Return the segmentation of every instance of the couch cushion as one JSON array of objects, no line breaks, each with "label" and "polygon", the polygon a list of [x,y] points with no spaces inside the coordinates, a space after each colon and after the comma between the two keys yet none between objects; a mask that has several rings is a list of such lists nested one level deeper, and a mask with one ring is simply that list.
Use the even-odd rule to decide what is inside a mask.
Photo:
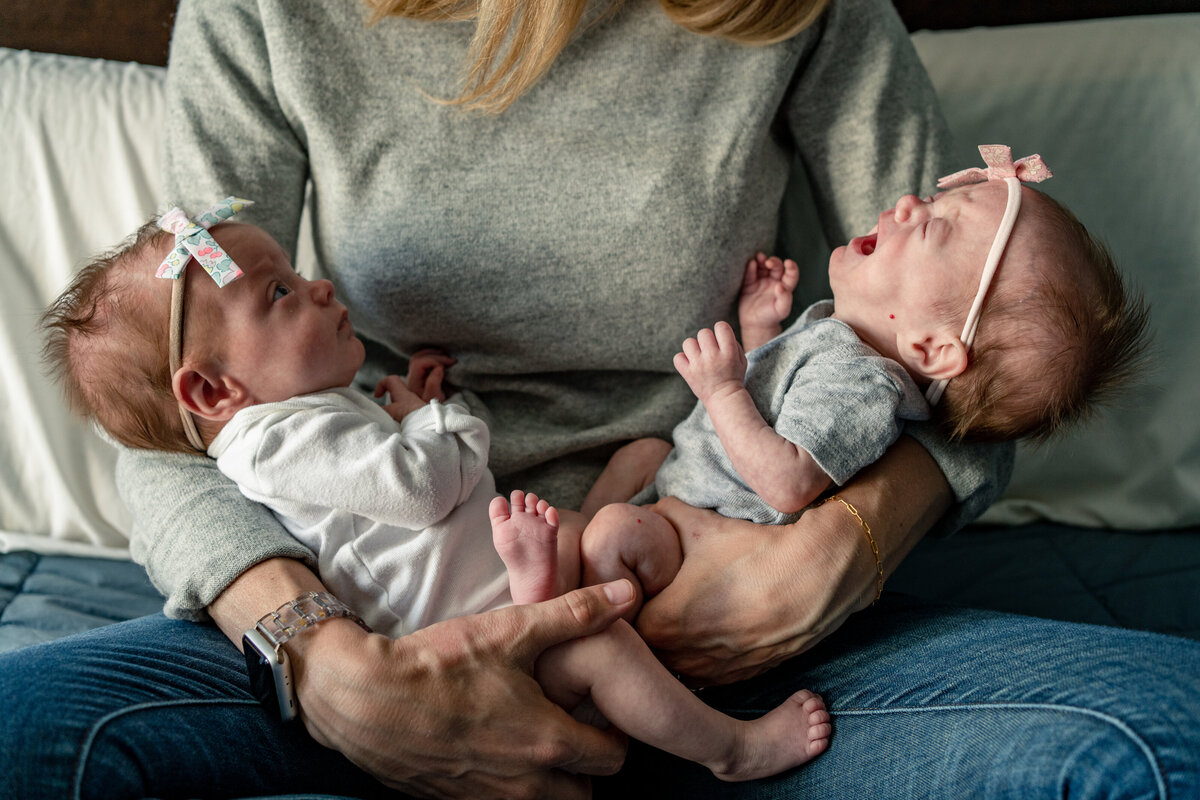
[{"label": "couch cushion", "polygon": [[50,640],[110,623],[155,613],[161,610],[162,599],[139,566],[129,561],[100,558],[41,555],[27,550],[0,554],[0,652]]}]

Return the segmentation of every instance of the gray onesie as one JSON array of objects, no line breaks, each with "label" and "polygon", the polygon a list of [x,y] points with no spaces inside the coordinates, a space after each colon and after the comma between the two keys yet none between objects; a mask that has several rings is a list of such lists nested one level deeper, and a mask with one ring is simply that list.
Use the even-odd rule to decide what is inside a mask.
[{"label": "gray onesie", "polygon": [[[826,300],[810,306],[794,324],[777,337],[747,354],[746,386],[766,422],[784,438],[807,451],[836,484],[842,485],[861,469],[879,458],[899,436],[905,420],[927,420],[930,411],[919,388],[899,363],[883,357],[860,340],[849,326],[832,318],[833,302]],[[800,514],[785,514],[766,504],[742,479],[726,454],[704,405],[698,402],[690,415],[673,432],[675,447],[657,475],[656,486],[659,496],[674,496],[694,506],[715,509],[720,515],[766,524],[785,524],[796,520]]]}]

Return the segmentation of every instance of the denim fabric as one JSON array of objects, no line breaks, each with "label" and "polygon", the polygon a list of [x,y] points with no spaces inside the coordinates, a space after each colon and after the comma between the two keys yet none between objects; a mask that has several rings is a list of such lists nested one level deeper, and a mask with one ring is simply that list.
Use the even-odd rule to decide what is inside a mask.
[{"label": "denim fabric", "polygon": [[[875,608],[857,615],[829,640],[771,673],[740,685],[702,690],[705,700],[732,713],[754,715],[772,707],[801,685],[823,693],[835,717],[831,749],[806,767],[772,779],[746,784],[722,784],[702,769],[635,745],[622,775],[596,781],[596,797],[717,797],[1126,798],[1200,798],[1200,643],[1168,636],[930,605],[887,594]],[[215,628],[153,616],[0,655],[0,798],[112,798],[280,795],[367,797],[386,794],[339,755],[314,743],[299,726],[284,727],[267,718],[247,693],[241,656]]]},{"label": "denim fabric", "polygon": [[835,720],[830,750],[799,770],[747,786],[718,784],[704,769],[636,745],[621,776],[611,781],[613,797],[798,798],[918,798],[1022,800],[1041,798],[1200,798],[1200,642],[1164,635],[938,606],[887,593],[875,608],[855,616],[831,639],[776,670],[744,684],[701,691],[708,703],[729,712],[750,715],[766,712],[799,686],[808,686],[825,697]]}]

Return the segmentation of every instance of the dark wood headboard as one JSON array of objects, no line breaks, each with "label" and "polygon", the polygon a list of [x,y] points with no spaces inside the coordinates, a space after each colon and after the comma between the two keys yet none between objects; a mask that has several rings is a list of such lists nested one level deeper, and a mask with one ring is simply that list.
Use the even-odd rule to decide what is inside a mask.
[{"label": "dark wood headboard", "polygon": [[[177,0],[0,0],[0,46],[162,65],[166,63],[171,27]],[[981,25],[992,26],[1136,14],[1200,12],[1200,0],[893,0],[910,30],[962,28]]]}]

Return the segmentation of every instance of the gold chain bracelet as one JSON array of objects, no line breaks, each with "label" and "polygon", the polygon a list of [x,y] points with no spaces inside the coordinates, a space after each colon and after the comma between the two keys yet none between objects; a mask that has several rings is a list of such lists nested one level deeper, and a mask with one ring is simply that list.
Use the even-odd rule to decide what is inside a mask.
[{"label": "gold chain bracelet", "polygon": [[884,572],[879,549],[868,524],[853,505],[837,494],[833,494],[813,504],[810,508],[815,508],[829,501],[836,501],[845,507],[858,522],[866,535],[875,563],[877,571],[877,591],[872,606],[878,601],[881,595],[884,582]]}]

